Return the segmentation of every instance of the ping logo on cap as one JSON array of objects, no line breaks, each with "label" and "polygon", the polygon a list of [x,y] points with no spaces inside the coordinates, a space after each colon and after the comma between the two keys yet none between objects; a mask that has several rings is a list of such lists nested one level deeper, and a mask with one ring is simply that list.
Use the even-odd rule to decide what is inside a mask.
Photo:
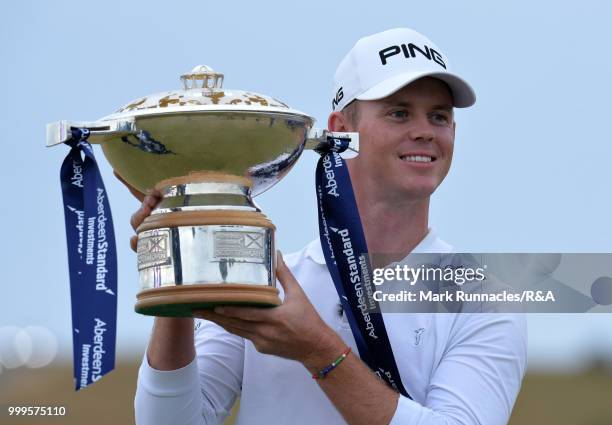
[{"label": "ping logo on cap", "polygon": [[383,66],[389,63],[387,59],[399,54],[402,53],[406,59],[416,57],[416,51],[429,60],[432,60],[441,66],[446,70],[446,65],[440,53],[424,44],[424,50],[412,43],[407,44],[393,45],[379,51],[379,56]]},{"label": "ping logo on cap", "polygon": [[424,77],[435,77],[446,83],[451,91],[453,98],[453,106],[458,108],[472,106],[475,102],[475,93],[469,84],[456,74],[448,70],[451,66],[447,57],[441,52],[439,47],[425,36],[409,28],[395,28],[360,38],[339,64],[334,75],[331,105],[333,111],[341,110],[355,100],[379,100],[391,95],[412,82]]},{"label": "ping logo on cap", "polygon": [[343,87],[340,87],[337,92],[335,98],[332,99],[332,110],[335,110],[344,96],[343,91]]}]

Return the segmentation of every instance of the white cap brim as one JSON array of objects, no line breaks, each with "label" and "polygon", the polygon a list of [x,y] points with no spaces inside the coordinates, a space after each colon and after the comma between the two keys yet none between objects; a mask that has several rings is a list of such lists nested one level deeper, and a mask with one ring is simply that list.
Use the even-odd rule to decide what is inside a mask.
[{"label": "white cap brim", "polygon": [[428,77],[436,78],[447,83],[452,93],[454,107],[461,108],[472,106],[476,100],[475,92],[467,82],[454,74],[445,72],[420,72],[416,73],[407,73],[399,74],[387,79],[372,87],[356,97],[359,100],[376,100],[384,98],[391,95],[411,83],[421,78]]}]

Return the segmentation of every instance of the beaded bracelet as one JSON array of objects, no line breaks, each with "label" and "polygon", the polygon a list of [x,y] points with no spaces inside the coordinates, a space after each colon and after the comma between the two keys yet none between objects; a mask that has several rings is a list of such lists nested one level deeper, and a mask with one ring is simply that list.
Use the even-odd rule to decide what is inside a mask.
[{"label": "beaded bracelet", "polygon": [[337,367],[347,356],[350,352],[351,351],[351,347],[347,347],[347,349],[343,352],[339,358],[338,358],[332,363],[324,368],[320,371],[312,375],[313,380],[314,379],[321,379],[325,378],[327,374]]}]

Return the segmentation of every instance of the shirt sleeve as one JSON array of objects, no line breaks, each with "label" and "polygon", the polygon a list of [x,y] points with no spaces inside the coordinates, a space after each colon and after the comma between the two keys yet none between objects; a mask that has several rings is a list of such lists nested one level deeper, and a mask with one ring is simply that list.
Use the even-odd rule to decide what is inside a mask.
[{"label": "shirt sleeve", "polygon": [[433,370],[425,401],[422,405],[404,396],[400,396],[395,414],[390,425],[500,425],[507,424],[524,375],[526,366],[527,334],[525,318],[523,314],[483,314],[458,314],[451,332],[449,343],[438,366]]},{"label": "shirt sleeve", "polygon": [[244,359],[244,339],[231,334],[212,322],[196,319],[195,340],[196,356],[192,362],[183,368],[171,371],[159,371],[151,367],[145,354],[139,371],[135,401],[135,419],[137,425],[219,425],[226,419],[241,389]]}]

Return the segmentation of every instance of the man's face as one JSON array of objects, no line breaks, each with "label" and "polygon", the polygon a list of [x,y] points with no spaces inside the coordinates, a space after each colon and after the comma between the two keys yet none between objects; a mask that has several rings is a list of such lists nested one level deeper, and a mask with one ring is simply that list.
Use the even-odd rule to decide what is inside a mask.
[{"label": "man's face", "polygon": [[351,124],[353,131],[358,131],[360,135],[360,153],[357,158],[348,161],[352,179],[360,184],[378,187],[381,192],[391,197],[416,200],[428,198],[445,178],[449,170],[452,160],[455,130],[452,105],[453,101],[451,94],[445,83],[433,78],[422,78],[410,84],[387,98],[373,101],[359,101],[356,122]]}]

